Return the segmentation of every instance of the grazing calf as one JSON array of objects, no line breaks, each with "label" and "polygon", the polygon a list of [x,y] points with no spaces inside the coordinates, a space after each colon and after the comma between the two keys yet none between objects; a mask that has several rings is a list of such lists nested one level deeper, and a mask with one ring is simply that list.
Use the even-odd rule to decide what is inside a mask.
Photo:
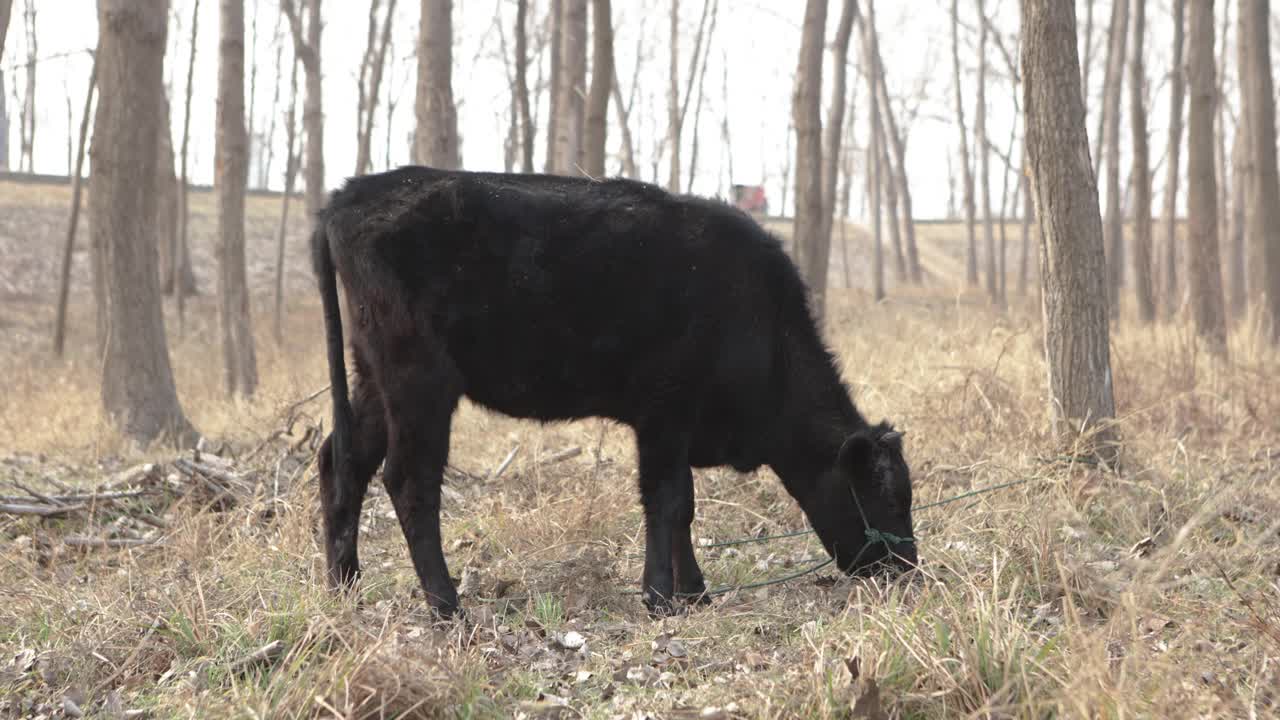
[{"label": "grazing calf", "polygon": [[[646,543],[642,586],[645,604],[654,615],[671,611],[673,598],[699,599],[707,589],[690,540],[695,498],[691,467],[725,465],[747,472],[767,463],[800,505],[827,550],[846,573],[866,573],[880,566],[913,567],[911,485],[899,434],[886,424],[869,425],[855,408],[810,315],[802,280],[777,241],[743,213],[722,203],[668,193],[654,186],[631,181],[447,171],[409,167],[349,180],[318,215],[312,250],[323,303],[334,415],[333,431],[319,452],[320,477],[329,582],[342,587],[358,577],[357,532],[361,504],[371,477],[385,457],[384,480],[430,606],[448,616],[458,605],[442,551],[439,521],[442,473],[446,464],[452,415],[461,396],[509,416],[551,421],[599,416],[630,425],[636,435]],[[336,278],[344,284],[355,369],[354,388],[349,397]]]}]

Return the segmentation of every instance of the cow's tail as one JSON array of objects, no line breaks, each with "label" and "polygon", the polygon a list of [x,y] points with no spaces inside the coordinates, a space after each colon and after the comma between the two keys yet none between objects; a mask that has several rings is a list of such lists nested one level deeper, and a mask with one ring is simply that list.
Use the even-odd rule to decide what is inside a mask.
[{"label": "cow's tail", "polygon": [[318,282],[322,302],[333,414],[333,425],[331,435],[331,460],[335,476],[334,489],[339,496],[351,480],[350,455],[353,414],[349,396],[345,360],[343,333],[335,270],[332,258],[329,234],[337,231],[329,229],[323,211],[317,215],[311,242],[314,267]]}]

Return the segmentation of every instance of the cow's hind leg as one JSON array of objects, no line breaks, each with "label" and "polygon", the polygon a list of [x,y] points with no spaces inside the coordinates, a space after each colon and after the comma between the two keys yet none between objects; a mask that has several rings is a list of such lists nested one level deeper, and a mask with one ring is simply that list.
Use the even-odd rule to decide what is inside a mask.
[{"label": "cow's hind leg", "polygon": [[451,361],[439,351],[423,350],[419,362],[390,367],[386,380],[380,380],[388,410],[388,449],[383,481],[391,499],[407,543],[415,569],[430,606],[446,618],[458,609],[457,593],[448,574],[441,543],[440,517],[443,471],[447,461],[452,413],[460,396],[458,380]]},{"label": "cow's hind leg", "polygon": [[692,519],[692,506],[685,512],[685,485],[692,489],[688,458],[689,434],[666,423],[654,423],[648,428],[640,429],[637,434],[641,497],[645,515],[646,547],[642,586],[644,602],[652,616],[671,614],[673,609],[672,600],[675,596],[675,569],[673,565],[673,539],[682,527],[687,540],[688,524]]},{"label": "cow's hind leg", "polygon": [[320,495],[324,521],[325,545],[329,582],[334,588],[350,587],[359,576],[357,541],[360,513],[369,482],[386,453],[386,429],[382,403],[378,391],[367,378],[358,375],[352,396],[353,420],[351,458],[352,478],[339,478],[335,475],[332,453],[332,436],[326,438],[319,452]]},{"label": "cow's hind leg", "polygon": [[691,536],[691,527],[695,513],[695,493],[691,469],[686,466],[681,473],[677,473],[673,478],[675,485],[673,494],[674,498],[672,540],[672,563],[676,597],[701,603],[709,602],[710,598],[706,594],[706,586],[703,574],[697,562]]}]

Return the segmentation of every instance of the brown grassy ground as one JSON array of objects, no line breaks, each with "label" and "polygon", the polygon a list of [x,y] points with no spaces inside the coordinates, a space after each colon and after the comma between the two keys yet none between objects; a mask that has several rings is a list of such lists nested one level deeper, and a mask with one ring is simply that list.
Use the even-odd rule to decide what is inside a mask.
[{"label": "brown grassy ground", "polygon": [[[1142,330],[1126,319],[1113,341],[1113,360],[1126,462],[1116,473],[1064,458],[1048,438],[1038,318],[1025,301],[1003,316],[942,285],[873,304],[862,290],[835,291],[828,332],[859,405],[873,420],[887,415],[905,429],[919,504],[1018,479],[1020,486],[917,513],[924,570],[917,582],[850,581],[825,570],[782,585],[727,594],[705,609],[659,623],[647,619],[636,597],[641,533],[629,430],[597,421],[538,426],[463,407],[455,422],[444,530],[453,574],[464,581],[467,622],[431,624],[388,500],[377,484],[366,506],[361,548],[366,577],[355,600],[337,599],[323,588],[315,485],[310,468],[283,479],[279,504],[264,487],[256,499],[224,513],[182,503],[168,509],[163,547],[83,552],[57,542],[68,533],[98,533],[114,519],[106,511],[89,520],[0,520],[0,715],[57,715],[65,697],[107,717],[104,703],[163,717],[536,717],[852,717],[967,717],[1268,717],[1280,713],[1280,487],[1280,358],[1257,349],[1247,323],[1233,338],[1230,363],[1203,354],[1182,324]],[[117,466],[139,460],[98,416],[97,366],[88,347],[90,307],[77,303],[71,357],[52,362],[41,343],[48,299],[36,293],[0,302],[0,319],[32,339],[1,346],[6,402],[0,406],[0,492],[53,487],[48,480],[92,485]],[[262,392],[241,404],[221,397],[210,302],[197,301],[186,333],[171,344],[181,399],[199,429],[243,452],[283,425],[282,410],[325,383],[310,283],[297,282],[284,346],[271,342],[258,302]],[[769,472],[698,471],[696,536],[710,542],[803,527],[802,516]],[[795,539],[700,552],[711,585],[726,585],[785,575],[824,557],[816,540]],[[285,653],[275,664],[236,669],[233,661],[270,640],[284,641]],[[304,404],[293,436],[327,419],[327,401]],[[929,257],[953,257],[957,232],[930,234]],[[277,471],[269,451],[247,463],[271,479]],[[517,444],[521,450],[501,479],[485,478]],[[584,648],[568,651],[556,641],[571,630],[585,638]],[[569,446],[583,452],[557,464],[544,461]]]}]

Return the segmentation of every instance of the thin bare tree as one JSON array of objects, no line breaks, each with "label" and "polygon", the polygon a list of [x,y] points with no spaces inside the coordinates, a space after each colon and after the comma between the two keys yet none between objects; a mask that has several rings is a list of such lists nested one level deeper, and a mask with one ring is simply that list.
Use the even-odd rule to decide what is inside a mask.
[{"label": "thin bare tree", "polygon": [[1164,312],[1167,317],[1172,317],[1178,306],[1177,239],[1176,233],[1178,188],[1180,176],[1180,163],[1183,129],[1183,109],[1185,102],[1185,85],[1186,79],[1183,57],[1185,14],[1185,0],[1172,0],[1172,7],[1174,31],[1170,72],[1170,113],[1166,169],[1166,184],[1164,196],[1163,248]]},{"label": "thin bare tree", "polygon": [[883,136],[878,94],[876,88],[875,57],[878,52],[875,28],[873,0],[868,0],[865,17],[862,21],[865,32],[862,45],[864,62],[869,70],[864,74],[868,82],[869,99],[868,118],[869,125],[867,153],[867,182],[868,208],[872,221],[873,259],[872,264],[873,297],[877,302],[885,298],[881,194],[883,186],[882,176],[884,172],[881,147]]},{"label": "thin bare tree", "polygon": [[592,18],[592,74],[586,102],[583,170],[587,176],[598,178],[605,175],[605,148],[607,136],[608,107],[612,82],[616,73],[614,69],[612,16],[610,0],[592,0],[591,8]]},{"label": "thin bare tree", "polygon": [[303,124],[306,135],[305,184],[306,209],[309,215],[313,215],[324,205],[325,193],[324,170],[324,128],[321,56],[321,0],[299,0],[303,4],[301,9],[307,13],[305,28],[299,9],[295,8],[294,0],[280,0],[281,9],[288,21],[294,45],[294,54],[302,64],[305,76],[306,94],[303,112]]},{"label": "thin bare tree", "polygon": [[[10,23],[12,7],[12,0],[0,0],[0,58],[3,54],[8,27]],[[0,95],[3,95],[3,90],[2,83],[0,83]]]},{"label": "thin bare tree", "polygon": [[[988,31],[986,22],[979,22],[979,29],[976,101],[974,127],[974,149],[977,154],[981,195],[984,240],[986,256],[987,292],[993,304],[999,306],[1001,302],[999,290],[998,269],[990,196],[989,145],[986,128],[986,113],[987,37]],[[980,18],[986,17],[985,0],[977,0],[977,10]]]},{"label": "thin bare tree", "polygon": [[36,86],[38,62],[38,41],[36,29],[36,10],[34,0],[26,0],[24,5],[23,22],[26,35],[26,45],[27,59],[25,64],[26,78],[23,101],[20,118],[20,169],[28,173],[34,173],[34,141],[36,129]]},{"label": "thin bare tree", "polygon": [[1104,231],[1106,237],[1108,306],[1112,318],[1118,318],[1120,300],[1119,291],[1123,283],[1124,253],[1123,220],[1121,203],[1120,154],[1120,127],[1124,61],[1126,54],[1128,19],[1128,0],[1116,0],[1104,89],[1104,131],[1106,175],[1106,205]]},{"label": "thin bare tree", "polygon": [[380,33],[377,28],[377,15],[381,0],[371,0],[366,49],[360,67],[357,85],[357,154],[355,174],[362,175],[370,172],[372,161],[372,139],[375,115],[381,95],[380,91],[390,40],[396,0],[388,0]]},{"label": "thin bare tree", "polygon": [[875,69],[881,114],[884,125],[883,133],[888,139],[887,150],[891,150],[893,162],[890,174],[897,187],[897,196],[901,210],[901,219],[906,256],[905,260],[908,278],[914,284],[919,285],[923,281],[916,239],[912,195],[906,167],[906,117],[901,129],[888,92],[887,76],[882,57],[878,54],[878,42]]},{"label": "thin bare tree", "polygon": [[1217,192],[1213,156],[1213,129],[1214,105],[1216,101],[1213,0],[1196,0],[1190,4],[1188,23],[1188,59],[1187,66],[1190,100],[1188,118],[1188,279],[1193,317],[1198,335],[1216,352],[1224,353],[1226,349],[1226,328],[1217,236]]},{"label": "thin bare tree", "polygon": [[104,302],[98,345],[102,352],[102,394],[104,410],[125,436],[145,445],[163,437],[185,445],[194,441],[196,433],[179,405],[168,355],[158,284],[157,257],[152,224],[156,215],[154,186],[161,99],[163,94],[162,72],[166,40],[167,0],[98,0],[98,80],[101,91],[95,115],[91,156],[94,187],[89,203],[96,273],[100,275]]},{"label": "thin bare tree", "polygon": [[290,204],[294,189],[298,167],[302,158],[296,149],[297,132],[296,115],[298,92],[298,70],[299,60],[295,57],[291,63],[290,83],[291,93],[285,123],[286,141],[285,152],[284,190],[277,232],[277,248],[275,268],[275,290],[273,320],[273,336],[278,345],[284,341],[283,327],[284,301],[284,276],[285,250]]},{"label": "thin bare tree", "polygon": [[967,242],[966,269],[966,282],[970,287],[977,286],[979,281],[978,272],[975,221],[976,216],[973,173],[971,168],[968,141],[968,131],[965,124],[964,99],[961,76],[959,25],[959,0],[952,0],[951,9],[951,42],[956,120],[959,130],[966,234]]},{"label": "thin bare tree", "polygon": [[[83,168],[92,106],[97,80],[97,61],[95,52],[90,74],[79,131],[78,147],[72,179],[72,201],[67,233],[63,249],[56,316],[53,338],[53,348],[55,355],[60,357],[64,354],[66,318],[70,281],[72,259],[80,212],[83,183]],[[0,26],[0,34],[4,30]]]},{"label": "thin bare tree", "polygon": [[1269,327],[1269,337],[1274,344],[1280,344],[1280,201],[1280,175],[1277,168],[1276,119],[1271,57],[1269,0],[1241,0],[1238,15],[1239,30],[1237,40],[1244,48],[1244,62],[1241,67],[1242,105],[1250,140],[1249,149],[1256,166],[1250,189],[1251,199],[1249,203],[1257,219],[1248,226],[1248,270],[1247,287],[1250,296],[1259,306]]},{"label": "thin bare tree", "polygon": [[1115,414],[1109,351],[1109,328],[1104,272],[1103,236],[1085,126],[1076,38],[1075,3],[1056,0],[1021,0],[1023,104],[1027,159],[1041,236],[1044,329],[1049,391],[1049,410],[1055,432],[1073,445],[1080,439],[1075,433],[1092,433],[1090,444],[1107,456],[1106,443],[1111,439],[1108,424]]},{"label": "thin bare tree", "polygon": [[842,145],[846,129],[845,114],[847,107],[846,96],[848,51],[854,22],[858,15],[858,0],[843,0],[834,43],[831,48],[832,88],[825,133],[823,152],[822,192],[823,198],[823,227],[821,233],[830,239],[836,211],[836,198],[840,160],[845,154]]},{"label": "thin bare tree", "polygon": [[693,119],[690,142],[690,160],[686,183],[686,192],[692,193],[697,164],[700,134],[699,132],[702,107],[705,96],[705,81],[718,13],[719,0],[710,0],[711,7],[709,24],[706,29],[706,37],[699,71],[696,94],[697,98],[694,102]]},{"label": "thin bare tree", "polygon": [[258,377],[250,313],[245,253],[245,203],[249,148],[245,119],[245,43],[244,0],[221,0],[214,180],[218,242],[218,317],[223,351],[225,390],[229,396],[250,397],[257,389]]},{"label": "thin bare tree", "polygon": [[1149,152],[1147,134],[1147,116],[1145,104],[1146,79],[1144,66],[1145,0],[1132,0],[1133,35],[1130,88],[1133,155],[1132,180],[1134,191],[1133,252],[1133,276],[1139,319],[1142,324],[1154,322],[1156,309],[1152,278],[1152,197]]},{"label": "thin bare tree", "polygon": [[578,174],[582,171],[583,149],[583,128],[585,121],[587,10],[587,0],[561,0],[560,31],[560,58],[558,66],[560,74],[557,84],[558,98],[556,102],[557,112],[553,172],[566,175]]},{"label": "thin bare tree", "polygon": [[178,321],[178,331],[180,335],[185,331],[185,298],[187,294],[185,286],[189,275],[191,294],[196,291],[194,274],[191,270],[189,243],[190,228],[188,159],[189,154],[194,72],[198,36],[199,0],[195,0],[193,4],[184,106],[184,115],[181,147],[179,155],[180,171],[179,183],[178,232],[168,257],[173,265],[170,276],[182,279],[182,283],[174,283]]},{"label": "thin bare tree", "polygon": [[419,37],[417,91],[415,110],[417,125],[415,135],[415,158],[418,163],[444,169],[460,168],[459,140],[456,111],[452,87],[452,0],[422,0]]},{"label": "thin bare tree", "polygon": [[560,96],[561,66],[560,68],[563,37],[561,21],[564,0],[551,0],[549,11],[550,39],[549,104],[547,120],[546,145],[544,170],[549,173],[554,172],[556,163],[556,147],[560,114],[559,102]]},{"label": "thin bare tree", "polygon": [[821,117],[822,60],[827,9],[827,0],[807,0],[796,75],[792,114],[797,136],[795,160],[796,174],[796,211],[793,227],[793,243],[801,258],[800,266],[812,296],[812,306],[819,319],[824,316],[830,238],[823,235],[822,150]]},{"label": "thin bare tree", "polygon": [[705,32],[712,0],[704,0],[687,69],[687,87],[682,95],[680,88],[679,49],[679,0],[671,0],[669,31],[669,44],[670,56],[667,99],[668,123],[666,143],[669,151],[669,167],[667,187],[672,192],[680,192],[682,170],[681,151],[683,126],[698,74]]},{"label": "thin bare tree", "polygon": [[532,173],[534,169],[534,153],[535,131],[531,109],[528,80],[528,35],[527,28],[528,0],[517,0],[517,9],[514,34],[515,54],[515,85],[516,101],[519,113],[521,161],[521,168],[523,173]]}]

